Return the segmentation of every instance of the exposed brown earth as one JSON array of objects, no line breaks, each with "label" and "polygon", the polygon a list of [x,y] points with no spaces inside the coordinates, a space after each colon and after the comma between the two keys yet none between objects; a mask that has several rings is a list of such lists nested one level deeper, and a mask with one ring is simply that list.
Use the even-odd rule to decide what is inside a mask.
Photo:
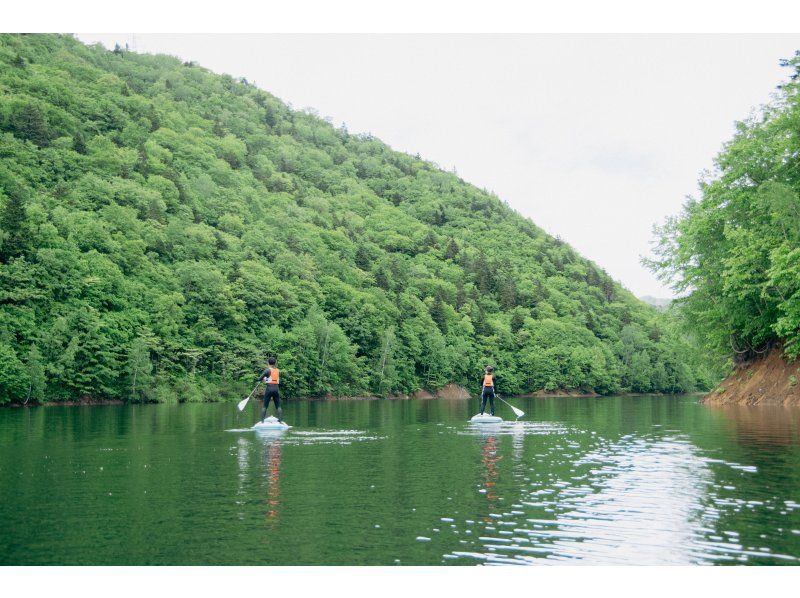
[{"label": "exposed brown earth", "polygon": [[471,399],[471,394],[462,386],[450,383],[437,390],[433,391],[422,389],[408,395],[394,395],[386,398],[393,399]]},{"label": "exposed brown earth", "polygon": [[462,386],[454,384],[448,384],[435,392],[435,397],[443,399],[470,399],[471,397],[467,389]]},{"label": "exposed brown earth", "polygon": [[789,361],[784,356],[781,347],[776,347],[763,358],[737,365],[733,373],[729,376],[700,402],[711,405],[800,405],[800,360]]}]

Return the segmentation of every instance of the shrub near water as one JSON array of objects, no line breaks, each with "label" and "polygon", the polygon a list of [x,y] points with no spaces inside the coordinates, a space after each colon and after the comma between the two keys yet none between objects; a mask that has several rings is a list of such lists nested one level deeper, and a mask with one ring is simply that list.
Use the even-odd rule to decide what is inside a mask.
[{"label": "shrub near water", "polygon": [[[691,347],[675,333],[671,315],[662,316],[633,297],[596,266],[507,207],[494,196],[419,158],[396,152],[371,136],[353,135],[312,114],[294,111],[265,91],[175,59],[87,47],[68,36],[0,36],[0,357],[0,401],[22,401],[33,387],[50,400],[87,396],[136,400],[208,400],[243,392],[271,353],[279,355],[287,395],[403,393],[453,382],[471,385],[485,363],[495,364],[505,393],[571,388],[610,393],[622,390],[681,392],[707,382],[705,371],[695,366]],[[25,361],[34,346],[40,366]]]}]

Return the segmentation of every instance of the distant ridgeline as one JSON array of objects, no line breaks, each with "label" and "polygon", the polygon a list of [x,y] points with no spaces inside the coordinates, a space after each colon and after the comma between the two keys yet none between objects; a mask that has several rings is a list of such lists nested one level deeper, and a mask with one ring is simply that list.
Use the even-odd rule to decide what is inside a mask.
[{"label": "distant ridgeline", "polygon": [[393,151],[372,136],[352,135],[313,114],[295,111],[255,86],[172,58],[87,47],[68,35],[2,35],[0,45],[0,402],[90,397],[135,400],[214,400],[251,386],[267,355],[278,355],[286,395],[392,395],[456,382],[472,387],[484,364],[496,366],[503,394],[572,388],[608,394],[620,391],[683,392],[711,383],[690,343],[677,332],[676,314],[659,314],[613,281],[605,272],[489,194],[419,158]]},{"label": "distant ridgeline", "polygon": [[[737,125],[737,133],[716,159],[716,172],[701,184],[701,198],[687,201],[681,215],[668,221],[661,229],[659,257],[650,264],[679,291],[691,291],[687,298],[680,300],[685,317],[712,351],[724,352],[745,363],[774,349],[790,359],[800,355],[800,55],[799,51],[794,58],[783,62],[790,72],[788,81],[774,100],[759,114]],[[788,383],[791,387],[797,384],[796,374],[792,374]]]},{"label": "distant ridgeline", "polygon": [[639,298],[644,302],[654,307],[659,310],[664,310],[668,309],[672,302],[672,299],[663,298],[659,298],[647,295],[645,295]]}]

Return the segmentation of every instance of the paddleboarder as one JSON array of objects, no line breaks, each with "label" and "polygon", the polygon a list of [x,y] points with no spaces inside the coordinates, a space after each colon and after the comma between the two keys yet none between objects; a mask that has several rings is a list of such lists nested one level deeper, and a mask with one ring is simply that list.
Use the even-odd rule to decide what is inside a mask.
[{"label": "paddleboarder", "polygon": [[481,379],[481,387],[482,391],[481,396],[481,400],[480,415],[483,415],[486,405],[488,399],[490,407],[490,414],[494,417],[494,403],[496,384],[492,366],[486,366],[484,373]]},{"label": "paddleboarder", "polygon": [[261,374],[259,379],[266,384],[263,399],[263,404],[261,423],[264,422],[270,400],[274,402],[277,412],[278,421],[282,423],[282,409],[280,403],[279,387],[280,379],[280,372],[276,365],[276,357],[270,357],[268,361],[268,366]]}]

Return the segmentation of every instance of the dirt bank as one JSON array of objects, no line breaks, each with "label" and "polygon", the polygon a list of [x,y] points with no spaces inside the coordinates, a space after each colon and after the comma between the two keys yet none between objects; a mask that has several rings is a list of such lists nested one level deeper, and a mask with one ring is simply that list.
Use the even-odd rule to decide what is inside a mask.
[{"label": "dirt bank", "polygon": [[733,373],[700,402],[712,405],[800,405],[800,360],[789,361],[782,355],[782,347],[774,349],[763,358],[737,365]]},{"label": "dirt bank", "polygon": [[467,399],[471,398],[470,393],[462,386],[454,384],[448,384],[441,388],[435,392],[435,397],[443,399]]},{"label": "dirt bank", "polygon": [[470,399],[471,397],[468,391],[462,386],[450,383],[437,390],[433,391],[421,389],[409,395],[395,395],[386,397],[390,399]]}]

